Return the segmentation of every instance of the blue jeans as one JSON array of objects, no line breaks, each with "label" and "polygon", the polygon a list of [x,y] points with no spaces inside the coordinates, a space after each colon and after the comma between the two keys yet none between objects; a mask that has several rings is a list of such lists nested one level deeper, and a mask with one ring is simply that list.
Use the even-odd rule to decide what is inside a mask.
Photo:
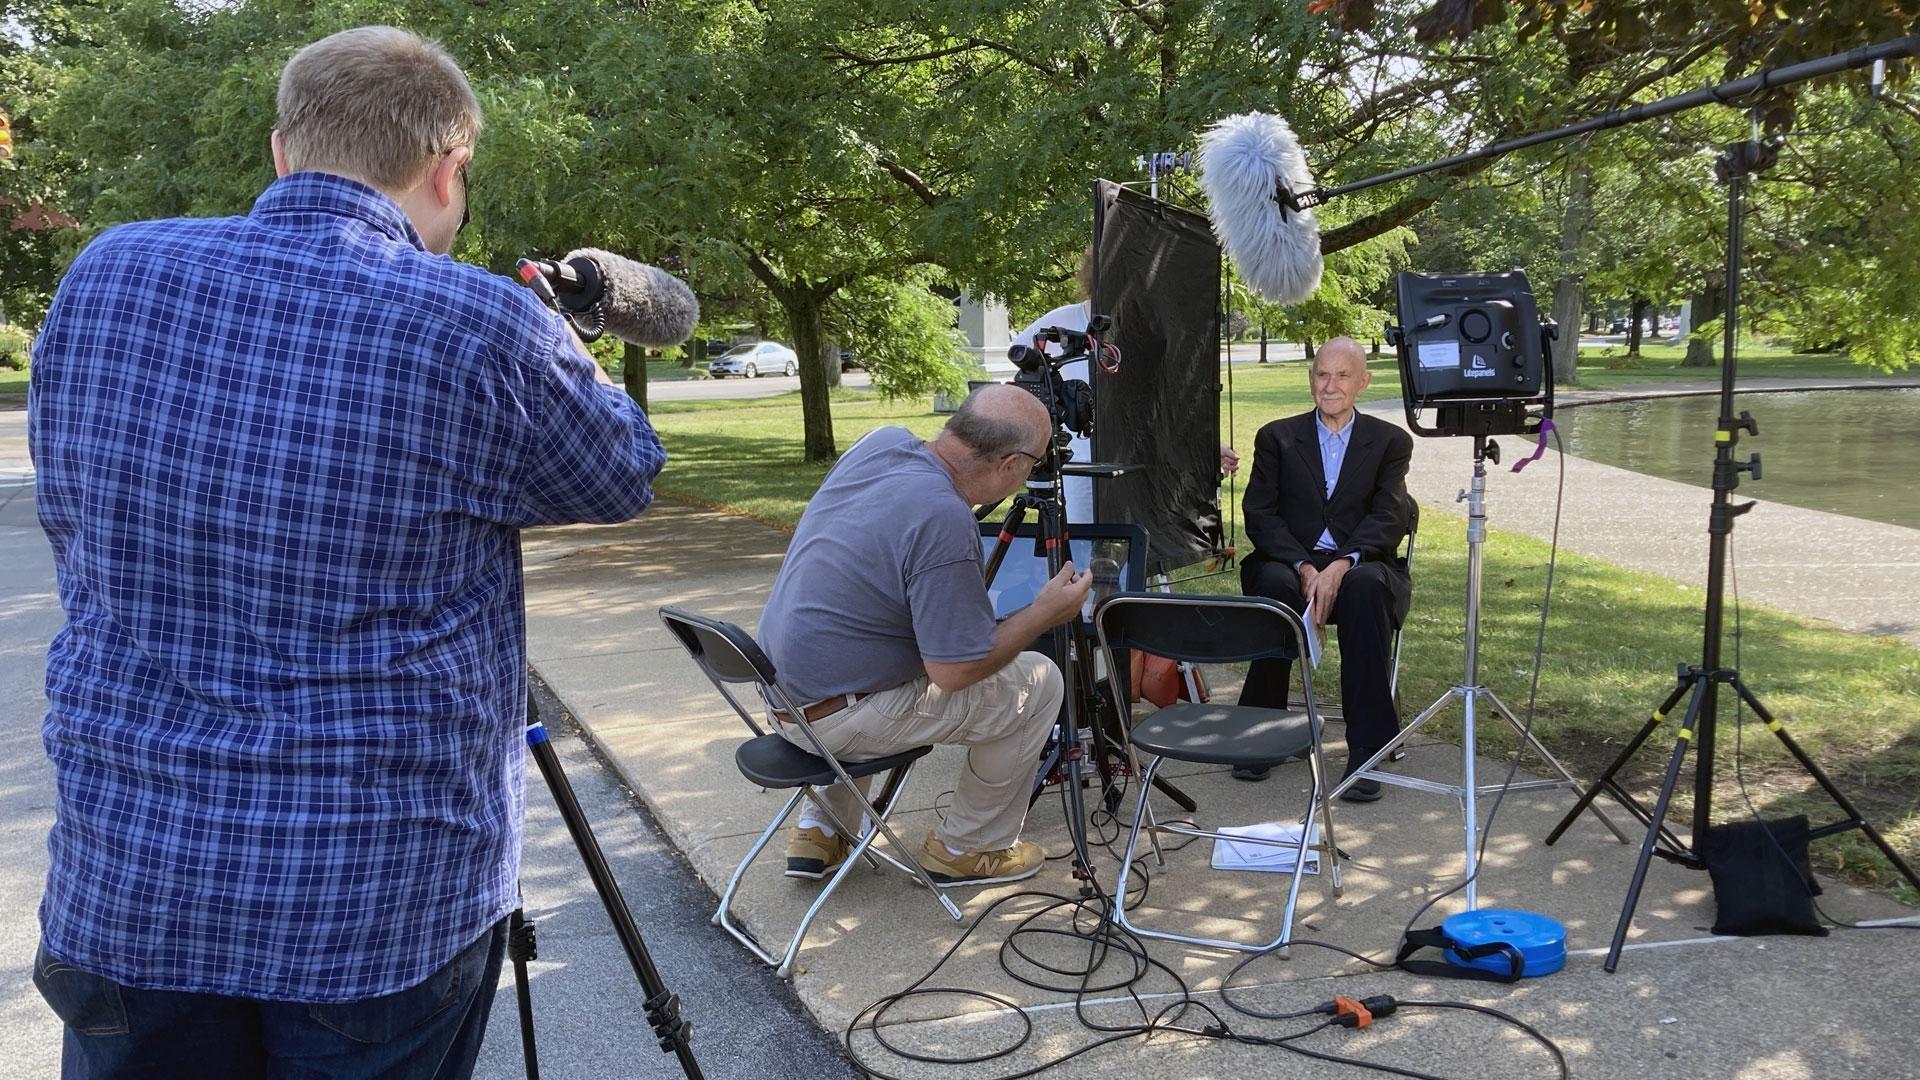
[{"label": "blue jeans", "polygon": [[136,989],[73,967],[40,946],[32,981],[65,1025],[62,1079],[203,1077],[326,1080],[465,1078],[472,1074],[500,972],[506,935],[504,919],[418,986],[389,995],[346,1004],[299,1004],[178,991]]}]

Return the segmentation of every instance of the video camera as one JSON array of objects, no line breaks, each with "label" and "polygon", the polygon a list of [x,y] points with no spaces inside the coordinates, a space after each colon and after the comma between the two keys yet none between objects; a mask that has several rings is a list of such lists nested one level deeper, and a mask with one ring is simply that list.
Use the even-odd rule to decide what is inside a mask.
[{"label": "video camera", "polygon": [[[1034,344],[1016,344],[1009,350],[1009,358],[1019,370],[1012,383],[1027,390],[1047,406],[1056,428],[1083,437],[1091,437],[1094,427],[1094,394],[1086,380],[1062,378],[1059,369],[1066,364],[1092,355],[1099,347],[1098,339],[1112,327],[1112,319],[1105,315],[1094,315],[1086,331],[1079,331],[1057,326],[1042,329],[1034,335]],[[1060,344],[1062,354],[1055,358],[1038,346],[1041,341]]]}]

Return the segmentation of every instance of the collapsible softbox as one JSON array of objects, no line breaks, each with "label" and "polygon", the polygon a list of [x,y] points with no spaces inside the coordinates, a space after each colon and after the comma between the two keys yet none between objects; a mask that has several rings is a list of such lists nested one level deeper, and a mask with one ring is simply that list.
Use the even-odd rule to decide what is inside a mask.
[{"label": "collapsible softbox", "polygon": [[1113,317],[1109,341],[1120,349],[1123,362],[1117,375],[1090,364],[1095,401],[1094,461],[1143,465],[1127,476],[1093,481],[1097,521],[1144,525],[1149,535],[1148,573],[1158,574],[1210,559],[1220,548],[1219,444],[1221,253],[1206,217],[1103,180],[1095,184],[1093,311]]}]

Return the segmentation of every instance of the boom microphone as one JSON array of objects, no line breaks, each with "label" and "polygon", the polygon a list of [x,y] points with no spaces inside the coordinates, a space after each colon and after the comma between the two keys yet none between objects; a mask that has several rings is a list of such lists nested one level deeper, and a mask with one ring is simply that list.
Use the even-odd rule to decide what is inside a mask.
[{"label": "boom microphone", "polygon": [[1282,201],[1282,187],[1290,199],[1315,189],[1301,143],[1284,120],[1270,114],[1246,113],[1221,119],[1202,137],[1199,160],[1214,229],[1243,280],[1259,295],[1282,304],[1298,304],[1317,290],[1323,270],[1317,219],[1311,208],[1298,208]]},{"label": "boom microphone", "polygon": [[661,269],[597,249],[576,249],[558,262],[520,260],[521,278],[546,298],[569,317],[588,341],[604,332],[645,347],[664,347],[679,344],[691,336],[700,316],[697,298],[686,284]]}]

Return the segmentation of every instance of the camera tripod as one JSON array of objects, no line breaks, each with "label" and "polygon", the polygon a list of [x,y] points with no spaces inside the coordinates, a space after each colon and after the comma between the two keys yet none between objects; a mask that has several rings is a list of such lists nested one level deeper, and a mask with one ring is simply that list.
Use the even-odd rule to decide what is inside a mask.
[{"label": "camera tripod", "polygon": [[[1504,786],[1508,792],[1577,786],[1577,781],[1498,697],[1479,680],[1479,618],[1487,515],[1485,507],[1486,461],[1499,462],[1499,448],[1484,434],[1475,434],[1471,487],[1457,496],[1468,503],[1468,565],[1466,589],[1463,677],[1334,788],[1327,797],[1337,797],[1362,778],[1454,797],[1461,801],[1465,837],[1466,909],[1476,910],[1479,839],[1478,797],[1503,789],[1501,784],[1481,785],[1476,780],[1476,721],[1484,707],[1511,726],[1522,740],[1518,754],[1531,747],[1559,777],[1521,781]],[[1461,783],[1452,784],[1372,770],[1400,749],[1418,729],[1436,717],[1457,699],[1463,707]],[[1596,806],[1593,813],[1625,844],[1628,838]]]},{"label": "camera tripod", "polygon": [[[1744,189],[1749,176],[1772,165],[1777,148],[1756,138],[1727,146],[1715,169],[1727,188],[1728,222],[1723,321],[1724,349],[1709,524],[1709,559],[1702,658],[1698,665],[1679,664],[1675,687],[1616,758],[1546,838],[1547,845],[1556,842],[1577,815],[1603,791],[1648,826],[1604,966],[1611,974],[1617,967],[1653,854],[1693,870],[1707,867],[1699,849],[1711,825],[1716,727],[1720,685],[1729,685],[1737,701],[1752,709],[1801,767],[1846,816],[1842,820],[1811,829],[1810,840],[1860,829],[1910,884],[1920,890],[1920,878],[1746,686],[1737,669],[1723,665],[1721,653],[1728,547],[1736,518],[1752,509],[1753,502],[1735,505],[1729,500],[1743,470],[1760,479],[1762,457],[1756,452],[1745,462],[1733,457],[1741,432],[1757,437],[1757,426],[1749,412],[1734,414],[1738,298],[1743,249]],[[1618,781],[1617,775],[1662,724],[1683,696],[1689,700],[1653,809],[1643,807]],[[1695,750],[1694,801],[1690,843],[1682,843],[1664,823],[1688,749]],[[1852,67],[1871,59],[1871,51],[1859,50],[1845,58]],[[1801,65],[1823,73],[1832,60]]]},{"label": "camera tripod", "polygon": [[[1067,799],[1067,822],[1074,849],[1073,877],[1082,883],[1082,895],[1092,895],[1092,865],[1086,837],[1086,813],[1083,794],[1085,759],[1082,730],[1089,734],[1094,756],[1094,775],[1101,788],[1101,804],[1111,812],[1120,805],[1121,793],[1111,782],[1121,759],[1122,747],[1099,692],[1091,660],[1095,653],[1085,622],[1076,615],[1064,625],[1049,632],[1066,687],[1060,723],[1037,770],[1029,802],[1037,801],[1050,781],[1062,783]],[[1037,517],[1040,544],[1050,578],[1059,573],[1069,558],[1069,528],[1060,485],[1064,438],[1057,438],[1047,457],[1029,474],[1028,489],[1012,498],[998,542],[982,573],[990,588],[1017,534],[1030,513]],[[1153,785],[1189,812],[1198,806],[1191,797],[1163,778],[1155,777]],[[1100,475],[1118,475],[1118,467],[1088,466]]]},{"label": "camera tripod", "polygon": [[[690,1048],[690,1024],[679,1016],[679,998],[665,986],[567,778],[540,717],[537,698],[529,686],[526,741],[564,821],[645,995],[643,1009],[662,1051],[675,1054],[688,1080],[700,1080],[704,1076]],[[528,1080],[538,1080],[539,1075],[527,962],[536,958],[534,924],[524,916],[524,909],[516,909],[509,917],[509,956],[513,966],[525,1068]]]}]

